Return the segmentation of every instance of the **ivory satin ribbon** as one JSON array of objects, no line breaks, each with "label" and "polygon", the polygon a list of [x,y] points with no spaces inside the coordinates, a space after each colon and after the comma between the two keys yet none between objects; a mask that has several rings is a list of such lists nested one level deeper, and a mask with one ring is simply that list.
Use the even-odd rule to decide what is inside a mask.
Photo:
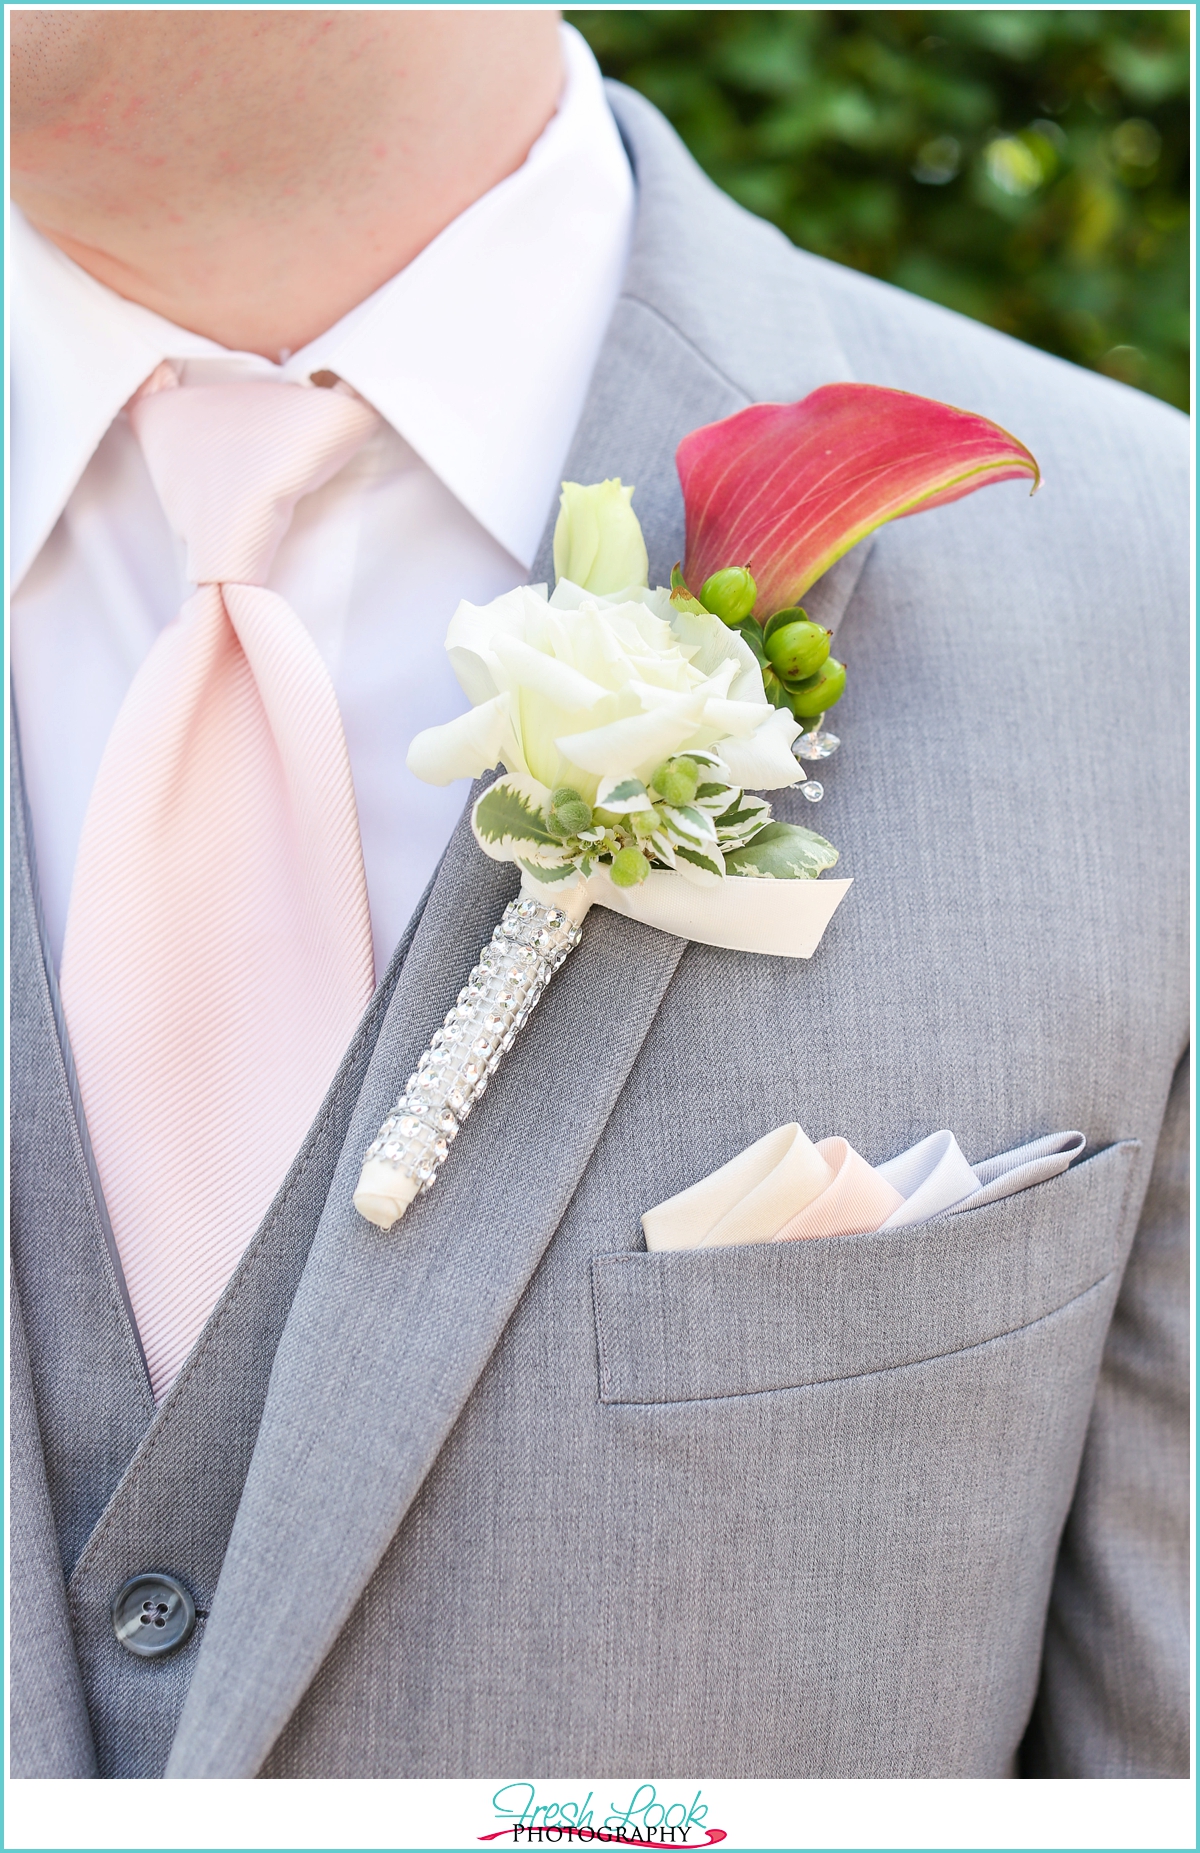
[{"label": "ivory satin ribbon", "polygon": [[709,887],[700,887],[669,871],[653,870],[640,885],[625,890],[615,886],[605,872],[594,875],[589,882],[571,884],[569,895],[564,895],[564,884],[542,884],[525,873],[521,890],[548,905],[566,906],[574,918],[581,919],[591,905],[599,905],[677,937],[727,949],[795,958],[810,958],[851,883],[850,879],[771,879],[729,876]]}]

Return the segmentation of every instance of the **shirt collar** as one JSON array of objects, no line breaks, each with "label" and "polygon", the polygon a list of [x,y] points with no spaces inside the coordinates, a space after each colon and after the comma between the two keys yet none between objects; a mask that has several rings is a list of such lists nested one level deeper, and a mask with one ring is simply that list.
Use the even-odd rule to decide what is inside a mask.
[{"label": "shirt collar", "polygon": [[325,333],[278,367],[258,356],[238,355],[115,294],[75,265],[13,210],[12,563],[18,581],[37,555],[106,430],[133,392],[163,359],[207,361],[260,377],[301,380],[324,368],[336,372],[377,409],[492,536],[527,569],[533,560],[624,273],[634,214],[633,179],[594,59],[578,33],[563,27],[566,86],[557,112],[521,167],[462,213],[402,271]]}]

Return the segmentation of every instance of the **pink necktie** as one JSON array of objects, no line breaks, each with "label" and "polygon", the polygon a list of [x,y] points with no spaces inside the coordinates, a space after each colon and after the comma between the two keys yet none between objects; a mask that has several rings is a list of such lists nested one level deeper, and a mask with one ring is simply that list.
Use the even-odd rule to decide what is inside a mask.
[{"label": "pink necktie", "polygon": [[333,391],[267,382],[182,388],[163,366],[131,404],[130,417],[169,522],[188,544],[188,576],[200,587],[154,645],[133,681],[105,750],[81,836],[62,955],[61,990],[86,1120],[156,1399],[166,1391],[286,1174],[374,987],[371,930],[353,784],[335,692],[311,638],[288,604],[263,586],[298,499],[330,479],[377,428],[376,414],[357,400]]}]

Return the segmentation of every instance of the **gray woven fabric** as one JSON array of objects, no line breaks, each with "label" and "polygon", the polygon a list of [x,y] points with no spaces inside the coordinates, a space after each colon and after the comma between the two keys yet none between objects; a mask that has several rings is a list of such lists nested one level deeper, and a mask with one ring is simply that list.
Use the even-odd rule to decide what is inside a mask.
[{"label": "gray woven fabric", "polygon": [[1189,1151],[1190,1065],[1186,1057],[1176,1074],[1144,1209],[1141,1232],[1108,1337],[1078,1491],[1058,1564],[1046,1643],[1042,1687],[1026,1750],[1025,1774],[1050,1777],[1125,1776],[1183,1774],[1188,1768],[1188,1665],[1178,1634],[1187,1624],[1190,1590],[1189,1527],[1188,1297],[1178,1286],[1188,1278],[1190,1228]]},{"label": "gray woven fabric", "polygon": [[[1158,405],[800,252],[713,191],[647,104],[612,91],[640,183],[637,244],[567,472],[634,480],[656,578],[683,552],[682,511],[672,457],[678,436],[755,398],[791,398],[851,374],[978,408],[1021,434],[1043,461],[1048,488],[1032,503],[1013,485],[889,529],[822,594],[853,674],[819,821],[856,881],[812,962],[761,959],[683,944],[600,910],[458,1140],[436,1189],[388,1236],[357,1220],[348,1204],[362,1150],[516,883],[458,832],[344,1101],[349,1131],[328,1188],[298,1208],[295,1243],[258,1277],[278,1344],[255,1435],[235,1409],[236,1347],[193,1358],[195,1411],[141,1449],[86,1550],[72,1594],[106,1775],[163,1767],[176,1778],[538,1775],[999,1776],[1011,1773],[1042,1681],[1028,1768],[1053,1775],[1181,1775],[1178,1695],[1188,1653],[1170,1517],[1138,1516],[1142,1482],[1177,1514],[1178,1349],[1165,1343],[1187,1302],[1158,1182],[1138,1223],[1187,1022],[1187,440],[1182,420]],[[640,1214],[792,1118],[879,1161],[948,1124],[969,1152],[1004,1151],[1062,1125],[1084,1128],[1092,1155],[1049,1184],[913,1231],[688,1257],[641,1253]],[[92,1662],[106,1577],[134,1559],[158,1524],[175,1573],[211,1594],[211,1614],[163,1704],[133,1670]],[[1134,1342],[1155,1365],[1125,1384],[1122,1363]],[[1085,1697],[1060,1662],[1090,1655]],[[1115,753],[1116,694],[1135,753]],[[779,812],[813,823],[802,797],[786,795]]]},{"label": "gray woven fabric", "polygon": [[87,1778],[96,1775],[96,1758],[72,1635],[47,1484],[18,1292],[10,1289],[10,1392],[9,1567],[10,1580],[9,1645],[11,1675],[10,1752],[13,1773],[28,1777]]}]

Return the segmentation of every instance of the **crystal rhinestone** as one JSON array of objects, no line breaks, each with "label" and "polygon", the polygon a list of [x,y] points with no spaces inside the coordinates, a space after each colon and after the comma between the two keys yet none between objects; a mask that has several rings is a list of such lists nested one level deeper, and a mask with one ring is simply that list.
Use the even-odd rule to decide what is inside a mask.
[{"label": "crystal rhinestone", "polygon": [[800,786],[801,794],[810,802],[815,803],[822,801],[824,794],[824,787],[821,782],[814,780],[808,780]]},{"label": "crystal rhinestone", "polygon": [[832,756],[837,750],[840,744],[840,738],[834,734],[822,731],[819,727],[815,727],[799,736],[793,744],[792,750],[795,757],[800,760],[823,760]]},{"label": "crystal rhinestone", "polygon": [[371,1156],[385,1155],[423,1192],[430,1188],[459,1128],[487,1088],[488,1078],[515,1040],[553,974],[581,938],[581,928],[561,909],[525,897],[509,905],[443,1022],[433,1037],[371,1148]]}]

